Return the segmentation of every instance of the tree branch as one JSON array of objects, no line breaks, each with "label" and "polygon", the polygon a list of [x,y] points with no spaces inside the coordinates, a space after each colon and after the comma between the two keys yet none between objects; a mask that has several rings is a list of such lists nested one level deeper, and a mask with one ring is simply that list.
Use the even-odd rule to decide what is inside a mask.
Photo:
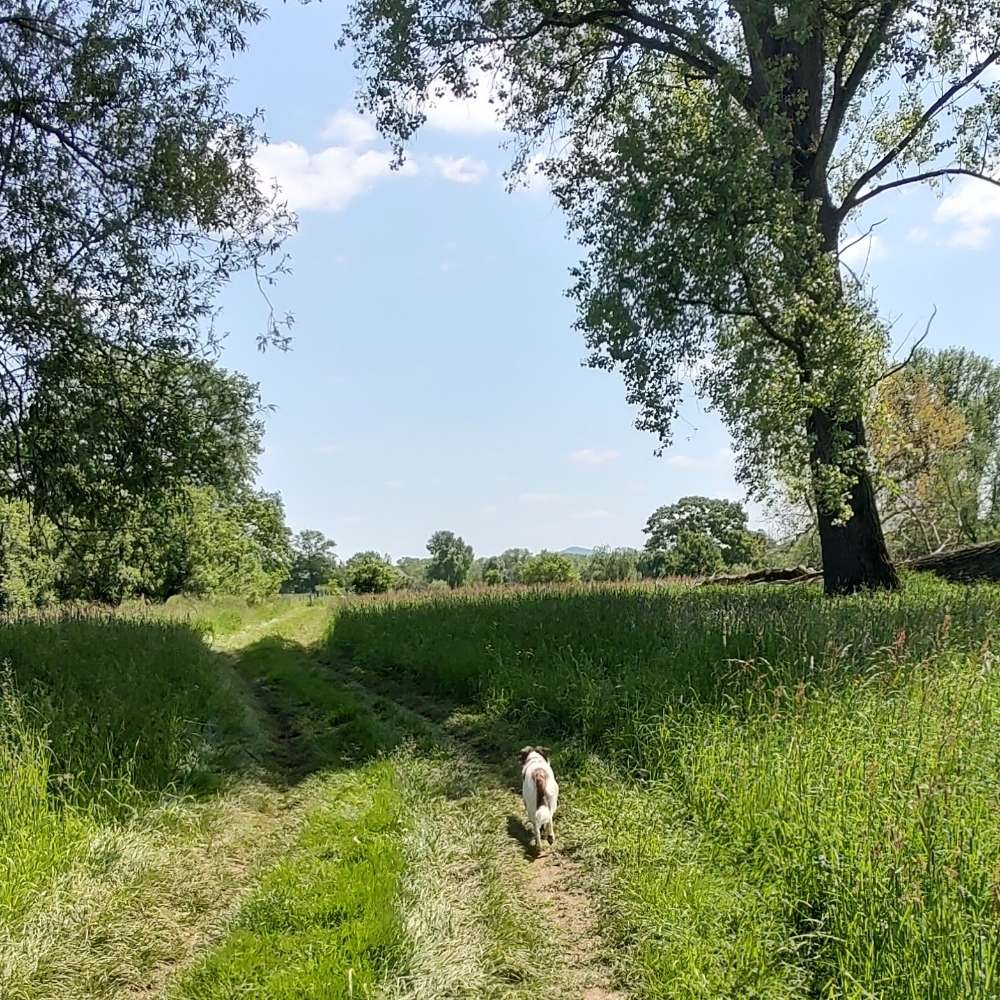
[{"label": "tree branch", "polygon": [[907,356],[903,361],[892,366],[879,377],[869,384],[868,388],[870,389],[882,382],[892,377],[910,364],[915,356],[916,352],[927,338],[929,334],[931,326],[936,316],[937,308],[935,305],[923,332],[914,343]]},{"label": "tree branch", "polygon": [[847,38],[837,54],[833,80],[833,93],[830,100],[830,107],[816,154],[817,169],[825,173],[837,144],[847,112],[885,39],[893,19],[903,5],[902,0],[884,0],[880,8],[875,23],[845,81],[844,72],[851,46],[855,40],[853,36]]},{"label": "tree branch", "polygon": [[855,199],[851,207],[856,208],[867,201],[888,190],[945,176],[966,176],[1000,187],[1000,180],[973,170],[962,168],[942,168],[903,178],[877,186],[863,196]]},{"label": "tree branch", "polygon": [[[896,145],[885,154],[877,163],[862,174],[855,182],[847,193],[839,211],[842,217],[873,195],[867,195],[859,199],[858,194],[864,186],[876,177],[896,160],[919,136],[925,128],[941,110],[953,101],[963,90],[972,85],[979,76],[1000,59],[1000,52],[994,52],[978,64],[971,72],[951,86],[925,110],[918,120]],[[899,184],[889,184],[875,190],[885,190]]]},{"label": "tree branch", "polygon": [[[548,28],[561,28],[570,30],[588,25],[600,26],[624,41],[645,50],[671,56],[709,79],[715,80],[726,74],[744,84],[748,83],[742,73],[716,49],[692,33],[673,23],[636,10],[628,5],[595,9],[581,13],[539,11],[540,19],[535,25],[517,34],[488,33],[468,35],[458,40],[475,44],[520,43],[530,41]],[[749,109],[745,87],[731,90],[732,96]],[[661,38],[634,29],[621,21],[630,22],[666,36]],[[676,39],[680,44],[668,39]]]},{"label": "tree branch", "polygon": [[817,169],[825,173],[840,134],[846,114],[878,51],[885,39],[891,22],[902,6],[902,0],[883,0],[876,21],[847,77],[843,81],[843,73],[853,37],[846,40],[837,56],[834,75],[834,88],[829,111],[817,152]]}]

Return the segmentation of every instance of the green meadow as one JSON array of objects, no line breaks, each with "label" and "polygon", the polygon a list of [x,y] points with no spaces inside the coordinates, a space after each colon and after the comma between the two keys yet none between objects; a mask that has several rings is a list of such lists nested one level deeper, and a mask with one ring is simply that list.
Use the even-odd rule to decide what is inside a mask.
[{"label": "green meadow", "polygon": [[[998,995],[1000,684],[994,666],[1000,587],[957,587],[913,578],[901,593],[829,600],[810,587],[568,586],[323,601],[279,599],[264,605],[194,602],[23,617],[1,625],[2,711],[0,718],[0,992],[6,998],[454,997],[788,998],[992,997]],[[515,751],[524,741],[549,744],[563,789],[555,848],[536,859],[525,840]]]}]

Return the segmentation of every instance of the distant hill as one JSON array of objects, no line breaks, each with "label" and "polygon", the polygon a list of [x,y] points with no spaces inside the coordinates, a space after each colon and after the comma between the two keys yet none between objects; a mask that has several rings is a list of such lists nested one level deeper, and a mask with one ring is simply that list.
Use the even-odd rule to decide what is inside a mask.
[{"label": "distant hill", "polygon": [[568,555],[587,556],[592,555],[593,550],[589,548],[585,548],[577,546],[572,546],[561,550],[560,554]]}]

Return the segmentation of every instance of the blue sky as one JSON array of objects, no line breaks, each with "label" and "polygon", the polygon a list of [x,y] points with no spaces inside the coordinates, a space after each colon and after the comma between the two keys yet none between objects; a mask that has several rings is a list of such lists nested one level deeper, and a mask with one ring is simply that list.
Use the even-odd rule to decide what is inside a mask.
[{"label": "blue sky", "polygon": [[[221,327],[229,332],[222,362],[256,379],[270,405],[260,485],[282,493],[292,529],[317,528],[336,540],[341,557],[369,547],[398,556],[422,555],[429,534],[443,528],[459,532],[482,555],[519,545],[528,548],[642,544],[642,526],[652,509],[690,493],[743,498],[732,476],[731,441],[716,417],[691,400],[676,427],[674,446],[657,459],[654,438],[636,431],[619,377],[581,367],[584,350],[564,288],[577,254],[543,185],[508,195],[501,174],[509,161],[487,100],[443,103],[413,146],[410,168],[390,173],[386,145],[353,110],[354,75],[349,52],[334,49],[344,6],[335,3],[275,5],[270,19],[251,33],[249,50],[233,65],[233,103],[241,110],[263,109],[271,147],[258,156],[261,173],[277,177],[299,218],[299,231],[289,243],[293,272],[273,293],[277,307],[295,314],[292,351],[258,353],[254,341],[264,322],[264,306],[249,281],[236,281],[223,296]],[[996,357],[1000,190],[963,183],[948,188],[943,201],[924,191],[877,201],[866,225],[883,219],[873,240],[852,250],[854,266],[866,266],[898,335],[924,326],[934,305],[939,309],[927,346],[961,344]]]}]

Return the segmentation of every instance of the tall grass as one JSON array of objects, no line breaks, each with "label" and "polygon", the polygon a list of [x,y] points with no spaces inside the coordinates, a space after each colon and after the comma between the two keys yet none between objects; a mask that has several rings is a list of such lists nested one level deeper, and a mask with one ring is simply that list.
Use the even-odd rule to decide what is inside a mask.
[{"label": "tall grass", "polygon": [[144,808],[166,796],[203,791],[238,760],[238,746],[246,738],[246,713],[209,649],[190,626],[149,618],[125,619],[105,613],[76,613],[7,621],[0,629],[0,932],[14,927],[41,888],[85,853],[87,842],[105,821],[126,822]]},{"label": "tall grass", "polygon": [[353,602],[341,609],[331,640],[333,649],[379,670],[400,673],[430,693],[477,702],[482,711],[537,730],[539,740],[561,739],[563,766],[603,757],[578,768],[566,799],[593,828],[612,872],[607,895],[621,940],[632,948],[642,995],[660,997],[991,997],[1000,995],[1000,826],[998,822],[1000,686],[993,650],[1000,627],[1000,589],[913,580],[903,593],[830,601],[808,588],[722,589],[583,588]]},{"label": "tall grass", "polygon": [[163,605],[152,605],[136,602],[130,607],[124,609],[127,614],[138,614],[143,617],[154,616],[161,619],[187,623],[207,637],[218,639],[224,638],[250,626],[264,623],[297,606],[307,606],[317,601],[329,603],[328,599],[316,598],[311,595],[287,594],[253,601],[240,597],[217,597],[207,600],[178,595],[172,596]]}]

